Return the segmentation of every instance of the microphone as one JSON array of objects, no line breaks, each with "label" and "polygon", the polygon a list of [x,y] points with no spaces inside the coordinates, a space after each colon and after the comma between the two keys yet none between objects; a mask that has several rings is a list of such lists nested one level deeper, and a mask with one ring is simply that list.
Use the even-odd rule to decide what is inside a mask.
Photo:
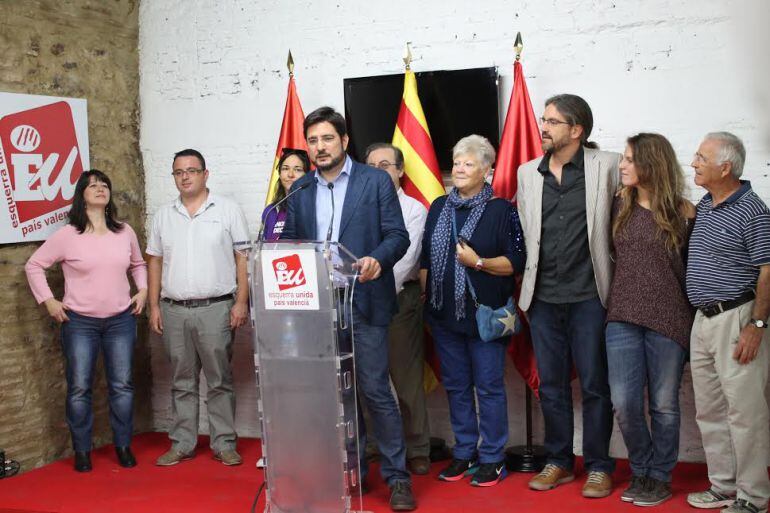
[{"label": "microphone", "polygon": [[330,242],[332,237],[334,220],[335,212],[334,197],[333,193],[334,183],[328,183],[327,188],[329,189],[331,198],[332,214],[329,227],[327,232],[326,239],[326,243]]},{"label": "microphone", "polygon": [[292,196],[302,190],[310,186],[312,182],[307,182],[292,191],[279,201],[271,205],[266,212],[263,218],[257,239],[258,242],[264,242],[264,235],[265,223],[271,211],[275,210],[279,206],[284,203]]}]

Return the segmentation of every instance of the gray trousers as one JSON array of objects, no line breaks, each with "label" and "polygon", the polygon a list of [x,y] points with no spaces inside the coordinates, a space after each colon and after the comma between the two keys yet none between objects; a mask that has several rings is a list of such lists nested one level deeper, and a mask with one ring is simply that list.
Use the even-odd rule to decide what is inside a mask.
[{"label": "gray trousers", "polygon": [[207,382],[207,406],[210,431],[210,446],[216,453],[236,447],[236,435],[234,426],[235,404],[231,366],[233,335],[230,325],[230,311],[235,301],[227,299],[204,307],[188,308],[161,301],[161,311],[163,326],[163,341],[170,359],[172,375],[172,423],[169,430],[169,437],[175,450],[184,453],[191,453],[197,445],[199,412],[199,375],[202,368]]},{"label": "gray trousers", "polygon": [[[395,389],[403,422],[407,459],[418,457],[429,457],[430,449],[430,436],[424,388],[424,344],[422,306],[420,299],[420,288],[418,282],[407,282],[397,298],[399,310],[389,325],[389,367],[391,380]],[[368,429],[367,453],[376,453],[373,429]],[[364,415],[367,426],[371,426],[372,421],[365,408]]]},{"label": "gray trousers", "polygon": [[732,357],[742,328],[749,323],[754,301],[710,318],[697,312],[691,336],[691,370],[695,395],[696,419],[701,432],[712,489],[728,494],[737,493],[737,497],[748,501],[761,508],[766,506],[770,497],[770,483],[768,479],[767,464],[770,453],[770,416],[765,395],[770,357],[770,334],[765,332],[756,359],[743,366]]}]

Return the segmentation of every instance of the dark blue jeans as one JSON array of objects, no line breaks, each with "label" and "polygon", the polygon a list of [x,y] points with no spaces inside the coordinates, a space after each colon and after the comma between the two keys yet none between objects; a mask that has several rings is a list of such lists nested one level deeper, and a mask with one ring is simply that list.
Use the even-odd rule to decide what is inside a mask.
[{"label": "dark blue jeans", "polygon": [[[628,452],[632,475],[649,477],[666,482],[671,482],[671,473],[678,459],[680,423],[679,390],[686,355],[686,351],[681,345],[657,332],[634,324],[619,322],[609,322],[606,329],[607,356],[609,365],[609,380],[613,406]],[[648,428],[645,416],[644,401],[645,387],[648,391],[652,433]]]},{"label": "dark blue jeans", "polygon": [[[396,481],[410,481],[410,476],[406,469],[406,452],[401,415],[390,386],[388,355],[388,327],[372,325],[354,309],[353,318],[353,335],[355,370],[358,395],[365,403],[372,420],[372,426],[381,456],[380,470],[383,479],[390,486]],[[359,408],[359,445],[362,480],[367,476],[368,468],[365,460],[366,428]]]},{"label": "dark blue jeans", "polygon": [[545,446],[548,462],[568,470],[574,467],[573,438],[574,433],[572,392],[570,383],[573,365],[577,371],[582,394],[583,436],[583,453],[586,470],[611,473],[614,469],[614,461],[609,455],[609,446],[613,423],[612,409],[608,380],[607,361],[604,335],[606,312],[598,297],[579,302],[566,304],[555,304],[534,300],[528,311],[534,348],[540,380],[539,396],[545,424]]},{"label": "dark blue jeans", "polygon": [[[453,457],[460,459],[477,459],[481,463],[496,463],[504,460],[504,448],[508,438],[508,425],[506,395],[504,381],[505,348],[508,337],[487,342],[446,329],[439,323],[431,322],[431,328],[440,361],[442,383],[447,393],[450,412],[450,420],[456,443],[453,450]],[[474,388],[478,403],[478,417],[474,397]]]},{"label": "dark blue jeans", "polygon": [[66,363],[66,376],[68,388],[66,402],[66,417],[70,429],[75,451],[91,451],[93,421],[92,388],[95,366],[99,352],[102,351],[107,378],[110,413],[110,422],[115,446],[122,447],[130,445],[133,427],[133,400],[132,363],[136,334],[136,319],[128,310],[120,314],[106,318],[94,318],[67,311],[69,321],[62,324],[62,342]]}]

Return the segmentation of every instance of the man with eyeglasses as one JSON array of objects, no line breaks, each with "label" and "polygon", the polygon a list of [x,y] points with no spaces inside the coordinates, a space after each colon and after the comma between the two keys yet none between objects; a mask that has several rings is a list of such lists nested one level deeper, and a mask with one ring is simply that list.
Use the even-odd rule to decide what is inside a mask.
[{"label": "man with eyeglasses", "polygon": [[172,420],[169,429],[171,448],[155,461],[158,466],[170,466],[193,457],[197,443],[199,410],[199,375],[202,368],[207,382],[207,405],[210,433],[210,445],[216,459],[227,465],[239,465],[242,460],[236,449],[235,402],[231,370],[233,330],[245,324],[248,314],[247,257],[235,249],[249,241],[247,225],[242,212],[234,201],[212,194],[206,186],[209,175],[203,156],[192,148],[175,153],[172,166],[172,175],[179,193],[178,198],[172,203],[160,208],[154,216],[148,239],[149,273],[148,295],[150,328],[162,337],[170,359],[172,379],[171,402]]},{"label": "man with eyeglasses", "polygon": [[[387,334],[388,326],[397,308],[393,267],[407,252],[409,240],[394,187],[389,177],[380,171],[352,160],[346,153],[349,140],[345,119],[331,107],[320,107],[306,116],[303,127],[308,147],[308,154],[316,169],[295,182],[290,190],[297,192],[288,200],[287,217],[281,239],[327,240],[339,242],[358,257],[358,279],[353,296],[352,329],[340,334],[345,337],[353,336],[357,392],[365,402],[371,415],[381,457],[380,472],[390,489],[390,508],[396,512],[416,509],[409,473],[406,469],[406,454],[401,417],[389,383]],[[365,491],[367,466],[361,450],[361,482]],[[359,426],[360,448],[365,447],[365,429],[362,422]]]},{"label": "man with eyeglasses", "polygon": [[765,395],[770,359],[768,320],[770,313],[770,210],[753,190],[749,181],[741,179],[746,155],[742,140],[728,132],[709,133],[702,142],[691,164],[695,171],[694,182],[708,191],[698,204],[694,228],[689,243],[686,282],[688,298],[697,309],[691,335],[690,356],[697,422],[701,432],[710,483],[709,490],[688,494],[687,503],[698,508],[723,508],[730,513],[766,511],[770,492],[767,463],[770,452],[770,417]]},{"label": "man with eyeglasses", "polygon": [[423,231],[427,217],[427,210],[423,204],[405,193],[401,187],[400,180],[404,173],[404,156],[400,149],[388,143],[375,143],[366,148],[365,159],[367,164],[387,172],[394,184],[410,241],[409,250],[393,267],[398,310],[389,326],[388,343],[390,374],[398,399],[403,421],[407,460],[412,473],[420,475],[428,474],[430,466],[430,437],[424,388],[424,351],[422,306],[418,276],[418,270]]},{"label": "man with eyeglasses", "polygon": [[582,492],[583,497],[597,498],[608,496],[612,490],[613,459],[608,455],[613,423],[604,335],[607,301],[614,266],[611,259],[611,209],[619,181],[620,154],[600,151],[589,139],[593,125],[592,111],[586,101],[576,95],[562,94],[547,99],[541,123],[542,147],[546,155],[521,166],[518,171],[518,209],[527,247],[527,259],[519,300],[519,307],[528,313],[540,382],[539,392],[545,427],[546,467],[528,483],[533,490],[549,490],[574,479],[573,426],[572,394],[570,385],[573,363],[581,384],[583,424],[583,453],[587,475]]}]

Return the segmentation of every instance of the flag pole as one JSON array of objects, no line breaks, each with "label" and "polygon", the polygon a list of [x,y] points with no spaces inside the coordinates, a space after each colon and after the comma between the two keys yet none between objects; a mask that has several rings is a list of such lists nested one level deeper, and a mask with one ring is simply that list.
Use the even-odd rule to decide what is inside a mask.
[{"label": "flag pole", "polygon": [[[506,449],[506,467],[511,471],[532,473],[539,472],[545,466],[546,460],[546,453],[543,446],[536,446],[533,444],[532,411],[532,391],[526,382],[524,383],[525,393],[525,420],[526,438],[524,446],[516,446]],[[518,32],[514,43],[515,61],[519,63],[523,47],[521,33]]]}]

